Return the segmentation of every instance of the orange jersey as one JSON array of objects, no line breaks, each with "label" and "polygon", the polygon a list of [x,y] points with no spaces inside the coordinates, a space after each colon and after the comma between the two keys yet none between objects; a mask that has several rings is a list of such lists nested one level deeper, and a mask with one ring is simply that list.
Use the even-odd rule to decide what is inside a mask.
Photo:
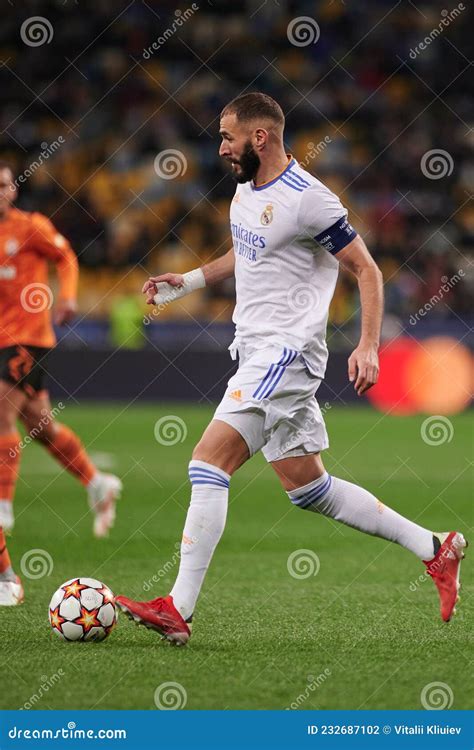
[{"label": "orange jersey", "polygon": [[48,283],[48,262],[55,263],[58,275],[60,299],[75,300],[77,293],[78,267],[77,259],[67,240],[58,232],[48,218],[39,213],[29,213],[11,207],[5,219],[0,220],[0,348],[21,344],[50,348],[57,343],[51,320],[51,309],[53,302],[53,295]]}]

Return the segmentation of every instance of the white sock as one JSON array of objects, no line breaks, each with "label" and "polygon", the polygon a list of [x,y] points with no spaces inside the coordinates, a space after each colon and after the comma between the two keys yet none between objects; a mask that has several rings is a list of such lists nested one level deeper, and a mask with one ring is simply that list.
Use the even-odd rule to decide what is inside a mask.
[{"label": "white sock", "polygon": [[89,491],[95,491],[99,489],[101,481],[102,476],[101,472],[97,470],[87,485],[88,492]]},{"label": "white sock", "polygon": [[181,556],[178,576],[171,592],[174,604],[185,620],[191,616],[213,554],[225,527],[228,503],[228,492],[230,477],[226,472],[204,461],[192,460],[189,464],[189,474],[192,485],[192,492],[181,545]]},{"label": "white sock", "polygon": [[302,487],[288,492],[291,502],[298,507],[323,514],[359,530],[397,543],[411,551],[422,560],[429,560],[434,556],[433,533],[405,518],[379,501],[376,497],[362,487],[329,475],[326,471],[321,477]]},{"label": "white sock", "polygon": [[13,529],[15,521],[14,517],[13,508],[13,504],[12,500],[0,499],[0,525],[5,531],[9,532]]},{"label": "white sock", "polygon": [[16,575],[11,566],[9,566],[6,570],[1,573],[0,574],[0,582],[16,582]]}]

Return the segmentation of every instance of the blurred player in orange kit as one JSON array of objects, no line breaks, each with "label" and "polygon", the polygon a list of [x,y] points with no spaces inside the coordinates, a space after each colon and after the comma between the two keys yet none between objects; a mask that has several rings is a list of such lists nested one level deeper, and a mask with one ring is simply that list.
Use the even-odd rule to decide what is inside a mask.
[{"label": "blurred player in orange kit", "polygon": [[58,326],[68,322],[75,316],[78,273],[77,259],[68,242],[44,215],[17,210],[12,205],[17,196],[12,170],[6,162],[0,162],[0,606],[18,605],[23,599],[23,589],[19,577],[14,573],[6,546],[4,533],[12,530],[14,523],[13,500],[20,459],[20,435],[17,430],[17,419],[21,421],[30,435],[38,440],[59,463],[87,488],[89,504],[94,514],[94,533],[96,537],[106,536],[115,519],[115,504],[122,487],[121,481],[115,476],[98,471],[87,454],[78,436],[68,427],[54,420],[48,393],[44,386],[47,355],[56,342],[51,319],[53,296],[48,284],[48,262],[55,264],[59,282],[59,293],[54,312],[54,321]]}]

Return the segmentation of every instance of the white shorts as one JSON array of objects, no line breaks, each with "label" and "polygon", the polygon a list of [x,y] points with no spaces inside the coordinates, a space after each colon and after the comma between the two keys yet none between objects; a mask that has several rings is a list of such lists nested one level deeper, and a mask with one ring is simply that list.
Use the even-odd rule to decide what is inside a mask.
[{"label": "white shorts", "polygon": [[284,458],[320,452],[329,446],[325,423],[315,395],[322,380],[310,373],[301,354],[296,351],[272,345],[264,349],[255,349],[248,346],[239,346],[239,369],[229,381],[225,394],[214,415],[214,419],[226,422],[239,432],[247,444],[251,456],[261,449],[267,461],[271,462]]}]

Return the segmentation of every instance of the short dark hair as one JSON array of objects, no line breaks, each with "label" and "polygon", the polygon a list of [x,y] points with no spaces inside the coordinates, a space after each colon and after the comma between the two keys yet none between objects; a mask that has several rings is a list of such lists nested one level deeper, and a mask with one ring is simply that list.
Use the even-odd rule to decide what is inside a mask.
[{"label": "short dark hair", "polygon": [[273,98],[266,94],[259,92],[254,92],[241,95],[235,98],[225,106],[221,113],[221,119],[224,115],[231,114],[235,114],[238,120],[242,122],[247,122],[259,119],[268,119],[283,127],[285,123],[285,119],[284,114],[280,106]]},{"label": "short dark hair", "polygon": [[7,161],[2,159],[0,159],[0,170],[6,169],[10,170],[13,175],[14,173],[13,168],[11,164]]}]

